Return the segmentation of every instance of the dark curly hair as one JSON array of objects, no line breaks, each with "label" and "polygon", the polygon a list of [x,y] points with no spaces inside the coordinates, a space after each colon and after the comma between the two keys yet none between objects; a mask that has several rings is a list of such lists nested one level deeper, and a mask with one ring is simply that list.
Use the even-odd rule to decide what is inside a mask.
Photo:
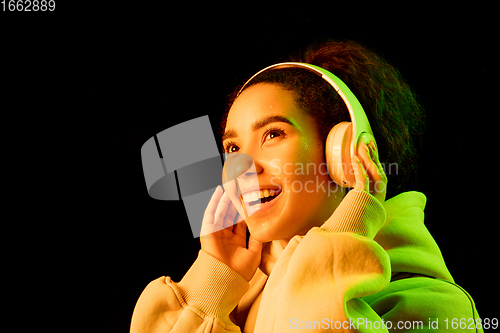
[{"label": "dark curly hair", "polygon": [[[373,51],[353,41],[341,41],[330,40],[313,44],[304,51],[285,60],[313,64],[328,70],[340,78],[351,90],[359,100],[370,122],[379,150],[380,162],[385,166],[388,179],[388,198],[406,190],[414,190],[418,177],[417,171],[418,151],[422,148],[423,138],[426,126],[425,114],[415,93],[401,76],[398,70]],[[342,121],[350,121],[349,114],[341,98],[327,82],[306,70],[293,68],[268,71],[256,77],[245,88],[260,83],[277,83],[287,90],[294,92],[298,106],[315,119],[323,145],[330,130],[334,125]],[[224,131],[229,110],[237,96],[241,84],[228,98],[228,103],[222,118],[220,131]]]}]

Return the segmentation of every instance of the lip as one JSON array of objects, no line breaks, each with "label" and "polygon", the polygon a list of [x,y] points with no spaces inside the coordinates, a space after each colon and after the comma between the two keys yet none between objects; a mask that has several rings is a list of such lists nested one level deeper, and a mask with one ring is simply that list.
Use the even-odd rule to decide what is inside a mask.
[{"label": "lip", "polygon": [[[266,203],[261,203],[251,206],[243,200],[243,198],[241,194],[239,197],[241,202],[244,206],[246,210],[248,217],[253,216],[257,216],[268,210],[273,206],[281,199],[283,192],[282,190],[281,192],[276,198]],[[267,189],[269,188],[265,188],[263,189]]]}]

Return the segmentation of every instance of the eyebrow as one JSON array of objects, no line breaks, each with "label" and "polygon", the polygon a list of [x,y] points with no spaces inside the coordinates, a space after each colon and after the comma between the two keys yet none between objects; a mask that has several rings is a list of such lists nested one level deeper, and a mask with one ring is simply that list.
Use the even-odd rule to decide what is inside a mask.
[{"label": "eyebrow", "polygon": [[[289,124],[295,127],[296,127],[290,120],[282,116],[277,115],[275,116],[269,116],[261,119],[255,122],[252,126],[252,130],[255,131],[271,123],[277,122],[281,122]],[[237,133],[234,129],[230,129],[226,131],[222,137],[222,141],[235,137],[237,137]]]}]

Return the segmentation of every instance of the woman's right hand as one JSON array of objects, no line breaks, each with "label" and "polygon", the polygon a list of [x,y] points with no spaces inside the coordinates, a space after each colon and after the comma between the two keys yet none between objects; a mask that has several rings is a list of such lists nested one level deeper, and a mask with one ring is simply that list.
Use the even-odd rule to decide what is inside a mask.
[{"label": "woman's right hand", "polygon": [[246,232],[247,226],[245,220],[234,224],[237,213],[237,210],[226,193],[223,194],[221,186],[218,186],[213,195],[206,209],[202,224],[202,230],[200,240],[202,249],[228,266],[242,276],[246,281],[250,281],[260,263],[261,259],[262,243],[250,236],[247,249],[246,238]]}]

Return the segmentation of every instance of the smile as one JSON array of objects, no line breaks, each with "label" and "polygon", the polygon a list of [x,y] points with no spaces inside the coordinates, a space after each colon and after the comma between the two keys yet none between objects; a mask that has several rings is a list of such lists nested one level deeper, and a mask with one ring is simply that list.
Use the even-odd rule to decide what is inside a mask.
[{"label": "smile", "polygon": [[278,200],[276,200],[280,195],[282,193],[282,189],[267,189],[263,190],[259,190],[248,192],[240,196],[241,203],[244,207],[246,216],[258,215],[259,216],[272,207],[273,207]]},{"label": "smile", "polygon": [[243,195],[243,201],[251,206],[261,203],[262,204],[266,203],[275,199],[282,191],[281,189],[277,190],[267,189],[263,190],[261,190],[249,192]]}]

